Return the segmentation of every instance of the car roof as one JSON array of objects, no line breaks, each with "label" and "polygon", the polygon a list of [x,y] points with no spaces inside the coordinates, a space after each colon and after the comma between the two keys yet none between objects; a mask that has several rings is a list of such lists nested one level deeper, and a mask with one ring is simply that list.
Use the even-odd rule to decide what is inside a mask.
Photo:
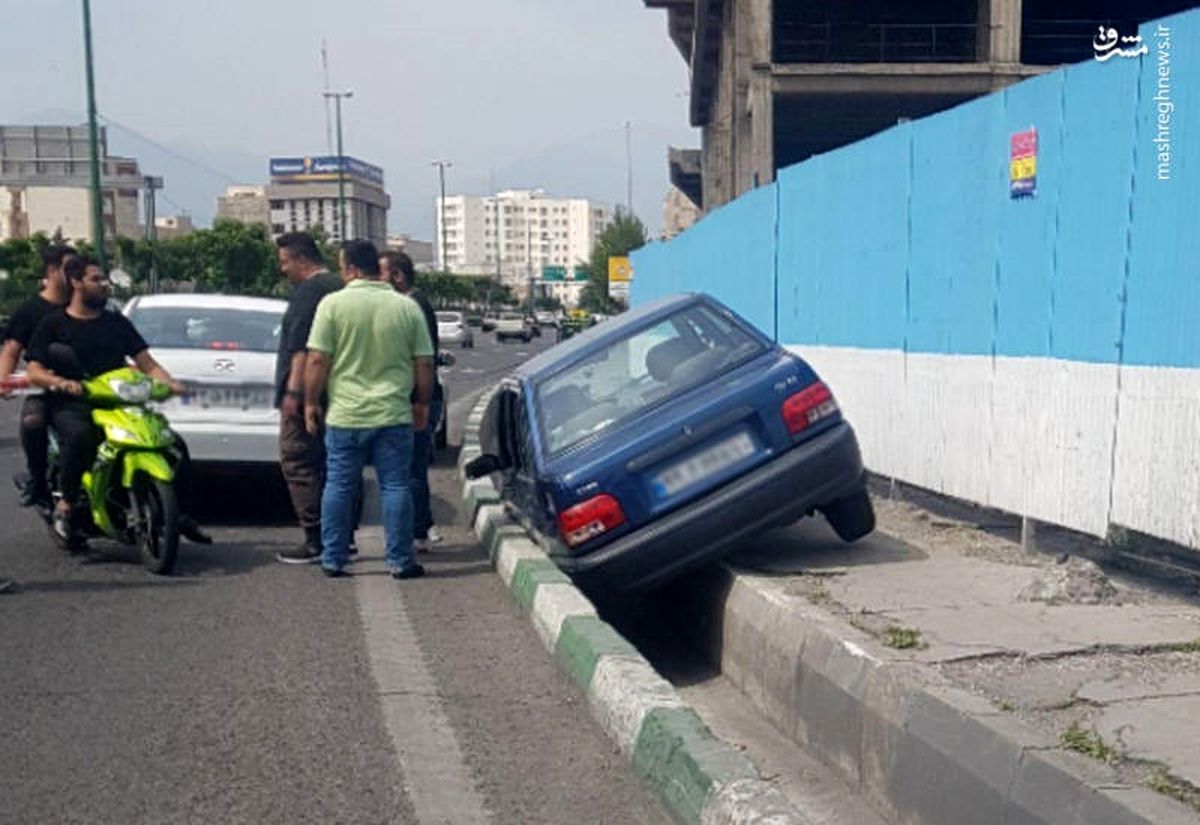
[{"label": "car roof", "polygon": [[174,293],[136,296],[129,303],[127,309],[139,308],[172,307],[220,308],[281,313],[286,310],[287,301],[279,299],[237,295],[215,294]]},{"label": "car roof", "polygon": [[515,376],[523,380],[536,381],[589,354],[627,336],[632,329],[652,324],[657,319],[671,315],[681,308],[700,301],[718,304],[709,296],[698,293],[680,293],[659,299],[611,317],[602,324],[592,327],[525,362],[514,371]]}]

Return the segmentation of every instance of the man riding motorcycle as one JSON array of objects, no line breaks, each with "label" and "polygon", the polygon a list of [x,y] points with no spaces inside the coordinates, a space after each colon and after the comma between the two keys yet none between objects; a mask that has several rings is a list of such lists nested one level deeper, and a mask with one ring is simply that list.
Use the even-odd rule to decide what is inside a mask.
[{"label": "man riding motorcycle", "polygon": [[[62,495],[53,513],[55,531],[70,544],[79,546],[71,510],[81,504],[82,478],[95,459],[102,435],[92,420],[92,407],[83,400],[83,379],[123,367],[130,358],[138,370],[170,386],[176,394],[186,391],[151,355],[146,342],[127,318],[107,309],[110,282],[97,261],[89,256],[78,256],[68,261],[64,270],[72,293],[66,308],[47,315],[37,326],[28,349],[28,381],[49,391],[48,417],[59,439],[59,477]],[[79,374],[56,374],[49,349],[55,344],[66,345],[74,354],[80,370]],[[211,543],[211,539],[190,516],[180,516],[180,534],[198,543]],[[189,492],[186,447],[178,441],[183,457],[176,474],[182,506],[187,507]]]},{"label": "man riding motorcycle", "polygon": [[[38,294],[21,305],[14,313],[4,334],[3,346],[0,350],[0,396],[8,397],[12,394],[7,384],[28,349],[34,331],[45,316],[63,307],[70,299],[71,291],[63,270],[67,260],[77,254],[70,246],[50,246],[42,252],[44,286]],[[49,501],[49,492],[46,486],[48,442],[47,428],[46,397],[41,393],[26,395],[20,414],[20,440],[26,456],[28,475],[21,492],[20,502],[23,507]]]}]

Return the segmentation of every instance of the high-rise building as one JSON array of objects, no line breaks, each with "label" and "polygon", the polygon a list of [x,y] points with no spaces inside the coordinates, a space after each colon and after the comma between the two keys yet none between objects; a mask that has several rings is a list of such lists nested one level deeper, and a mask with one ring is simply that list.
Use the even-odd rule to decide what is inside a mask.
[{"label": "high-rise building", "polygon": [[[339,156],[272,158],[270,162],[271,183],[266,187],[271,231],[274,237],[290,231],[307,230],[319,225],[332,240],[341,241],[339,205]],[[383,169],[345,155],[342,170],[345,200],[346,239],[367,239],[383,249],[387,238],[387,212],[390,206],[390,198],[384,189]]]},{"label": "high-rise building", "polygon": [[[71,240],[92,239],[92,218],[90,164],[91,153],[87,126],[0,126],[0,240],[27,237],[38,232]],[[107,132],[102,128],[98,130],[104,231],[106,237],[122,236],[133,237],[140,234],[139,194],[144,182],[135,159],[108,155]]]},{"label": "high-rise building", "polygon": [[[501,282],[524,289],[530,280],[540,281],[547,267],[567,280],[573,280],[577,269],[589,259],[594,245],[611,219],[606,206],[583,198],[550,198],[542,190],[511,190],[484,197],[458,195],[435,199],[439,266],[457,274],[498,276]],[[440,248],[444,236],[446,249]]]}]

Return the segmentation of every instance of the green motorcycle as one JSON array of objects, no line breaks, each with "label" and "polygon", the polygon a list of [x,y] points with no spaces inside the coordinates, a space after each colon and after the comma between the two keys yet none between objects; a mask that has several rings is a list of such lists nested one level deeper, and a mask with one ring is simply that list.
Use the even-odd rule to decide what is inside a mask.
[{"label": "green motorcycle", "polygon": [[[170,386],[132,368],[120,368],[83,381],[83,400],[93,406],[92,419],[105,433],[92,468],[83,475],[82,488],[87,500],[87,523],[75,527],[85,535],[104,537],[138,548],[144,566],[155,574],[168,574],[176,562],[180,535],[180,512],[173,482],[181,455],[175,446],[175,437],[165,417],[147,406],[150,402],[167,400],[172,393]],[[58,446],[56,436],[51,429],[50,468],[51,503],[41,511],[57,544],[67,550],[68,542],[53,527],[54,505],[62,498],[57,471]]]}]

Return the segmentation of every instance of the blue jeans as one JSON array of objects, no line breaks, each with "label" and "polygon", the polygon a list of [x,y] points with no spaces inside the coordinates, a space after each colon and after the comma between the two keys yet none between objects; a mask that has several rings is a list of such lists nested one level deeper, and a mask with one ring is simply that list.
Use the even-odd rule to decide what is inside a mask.
[{"label": "blue jeans", "polygon": [[434,525],[431,507],[428,471],[434,452],[434,434],[443,401],[435,400],[430,403],[429,424],[424,431],[413,433],[413,451],[411,477],[411,485],[414,510],[414,536],[418,538],[427,538],[429,529]]},{"label": "blue jeans", "polygon": [[386,538],[386,561],[393,571],[413,566],[413,509],[409,482],[413,447],[413,433],[410,425],[397,425],[383,428],[355,429],[328,426],[326,430],[326,479],[322,502],[322,566],[329,570],[339,570],[347,564],[349,539],[355,523],[355,500],[358,495],[363,467],[369,460],[375,467],[380,489],[381,506]]}]

